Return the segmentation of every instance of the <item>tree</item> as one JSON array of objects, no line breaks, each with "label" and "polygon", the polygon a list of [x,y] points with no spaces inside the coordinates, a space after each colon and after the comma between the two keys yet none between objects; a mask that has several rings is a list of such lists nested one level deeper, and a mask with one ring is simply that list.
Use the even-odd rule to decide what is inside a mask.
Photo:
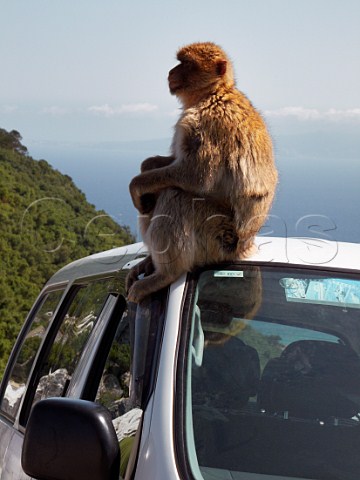
[{"label": "tree", "polygon": [[55,170],[44,160],[36,161],[27,154],[27,149],[21,143],[21,134],[15,130],[8,132],[0,127],[0,379],[12,346],[30,308],[43,285],[50,276],[64,264],[87,255],[135,241],[128,228],[118,225],[105,212],[96,210],[94,206],[88,203],[84,194],[76,186],[70,177]]}]

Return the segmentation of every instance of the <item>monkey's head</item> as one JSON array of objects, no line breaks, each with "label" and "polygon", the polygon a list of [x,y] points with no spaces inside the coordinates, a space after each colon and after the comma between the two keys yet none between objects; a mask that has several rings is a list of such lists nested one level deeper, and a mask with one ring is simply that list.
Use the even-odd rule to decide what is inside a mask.
[{"label": "monkey's head", "polygon": [[190,106],[208,95],[209,93],[214,92],[221,86],[230,88],[234,86],[234,77],[231,63],[224,51],[218,46],[210,42],[203,43],[194,43],[180,49],[177,54],[177,59],[181,62],[170,71],[168,77],[170,92],[178,97],[185,106]]}]

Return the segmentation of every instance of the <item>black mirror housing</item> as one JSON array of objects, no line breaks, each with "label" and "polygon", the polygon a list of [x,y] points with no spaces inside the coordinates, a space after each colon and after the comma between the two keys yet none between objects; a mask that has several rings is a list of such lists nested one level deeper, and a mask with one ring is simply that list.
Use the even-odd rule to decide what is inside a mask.
[{"label": "black mirror housing", "polygon": [[120,454],[119,445],[110,414],[104,407],[89,401],[66,398],[49,398],[34,404],[26,429],[22,453],[22,467],[26,474],[36,479],[43,480],[101,480],[119,480]]}]

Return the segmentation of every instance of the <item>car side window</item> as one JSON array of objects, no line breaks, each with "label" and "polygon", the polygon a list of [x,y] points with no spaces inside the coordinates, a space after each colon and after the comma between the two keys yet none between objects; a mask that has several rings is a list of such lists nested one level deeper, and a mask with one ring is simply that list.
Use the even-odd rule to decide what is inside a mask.
[{"label": "car side window", "polygon": [[34,314],[30,325],[18,352],[8,379],[6,389],[1,404],[1,409],[9,418],[14,420],[16,416],[25,391],[27,381],[38,350],[63,294],[64,289],[49,292],[43,296],[38,305],[38,308]]},{"label": "car side window", "polygon": [[91,332],[95,326],[104,307],[114,284],[114,278],[108,278],[90,282],[86,285],[80,286],[68,309],[55,333],[55,337],[51,346],[41,365],[34,397],[33,403],[49,397],[64,396],[73,374],[78,363]]},{"label": "car side window", "polygon": [[166,294],[158,292],[144,299],[139,305],[128,303],[128,307],[123,314],[118,326],[105,364],[97,391],[95,401],[105,407],[110,411],[120,447],[121,455],[120,473],[124,478],[131,451],[136,444],[135,437],[142,414],[142,409],[150,394],[155,376],[154,372],[161,335],[165,312],[165,306]]},{"label": "car side window", "polygon": [[164,318],[166,297],[162,292],[148,297],[139,304],[128,303],[128,307],[124,312],[118,326],[105,364],[97,391],[95,401],[108,409],[114,420],[131,410],[141,405],[151,389],[151,383],[152,369],[156,362],[155,358]]},{"label": "car side window", "polygon": [[102,375],[96,396],[95,401],[107,408],[110,412],[113,418],[121,416],[127,409],[127,402],[129,398],[129,390],[131,371],[131,342],[130,338],[131,334],[129,320],[129,310],[125,310],[117,329],[116,334],[110,349]]}]

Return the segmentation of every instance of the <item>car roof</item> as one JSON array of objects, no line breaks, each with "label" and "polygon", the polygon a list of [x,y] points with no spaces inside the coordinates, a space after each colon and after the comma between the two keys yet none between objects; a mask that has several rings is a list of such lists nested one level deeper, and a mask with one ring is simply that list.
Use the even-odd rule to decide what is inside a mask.
[{"label": "car roof", "polygon": [[62,268],[53,275],[46,284],[46,286],[65,282],[72,281],[86,277],[116,272],[124,268],[130,268],[134,260],[143,258],[148,254],[147,249],[143,243],[139,242],[125,246],[112,249],[91,255],[72,262]]},{"label": "car roof", "polygon": [[[256,240],[257,251],[251,257],[246,259],[247,262],[266,262],[319,267],[326,269],[335,269],[360,271],[360,243],[339,242],[323,239],[302,237],[294,238],[258,236]],[[116,272],[122,269],[128,269],[135,263],[148,254],[147,247],[141,242],[116,248],[82,258],[67,265],[54,274],[48,282],[47,286],[65,282],[69,282],[86,277]]]}]

